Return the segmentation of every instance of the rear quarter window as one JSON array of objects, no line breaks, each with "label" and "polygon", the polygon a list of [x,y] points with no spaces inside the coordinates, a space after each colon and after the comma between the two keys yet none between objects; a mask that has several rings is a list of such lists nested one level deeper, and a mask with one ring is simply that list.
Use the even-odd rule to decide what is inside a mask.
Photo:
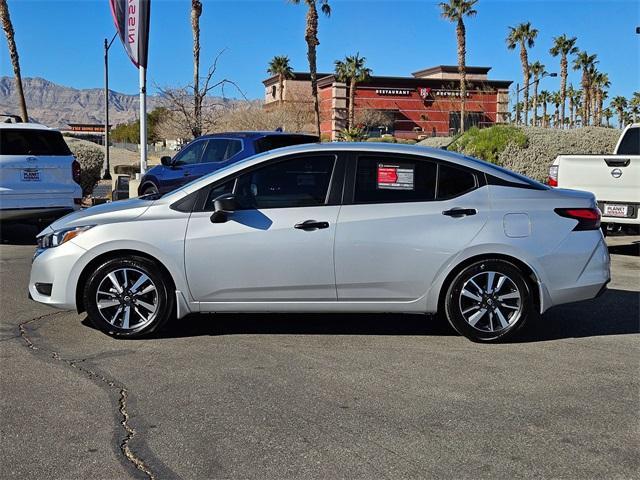
[{"label": "rear quarter window", "polygon": [[469,171],[448,165],[444,164],[440,164],[438,174],[437,200],[445,200],[459,196],[474,189],[477,184],[476,175]]},{"label": "rear quarter window", "polygon": [[318,137],[310,135],[273,135],[271,136],[266,136],[256,140],[255,145],[256,153],[261,153],[275,149],[289,146],[312,143],[316,143],[319,141]]},{"label": "rear quarter window", "polygon": [[627,130],[621,142],[617,151],[617,154],[626,155],[640,155],[640,127],[636,128],[634,127]]},{"label": "rear quarter window", "polygon": [[72,155],[61,133],[57,131],[24,129],[0,129],[0,155],[22,155],[45,156],[65,156]]}]

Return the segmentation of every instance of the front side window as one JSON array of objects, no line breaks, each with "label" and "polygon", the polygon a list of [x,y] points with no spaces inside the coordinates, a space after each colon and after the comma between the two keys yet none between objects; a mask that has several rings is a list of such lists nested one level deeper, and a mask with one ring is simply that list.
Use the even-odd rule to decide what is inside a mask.
[{"label": "front side window", "polygon": [[332,174],[336,159],[334,155],[306,156],[283,161],[260,168],[239,176],[234,192],[240,209],[261,209],[317,206],[325,204]]},{"label": "front side window", "polygon": [[229,139],[210,139],[204,152],[201,163],[213,163],[226,161],[234,156],[243,149],[241,140]]},{"label": "front side window", "polygon": [[204,211],[214,211],[214,203],[215,199],[225,194],[229,194],[233,193],[234,188],[235,184],[235,178],[225,182],[210,189],[208,194],[204,208]]},{"label": "front side window", "polygon": [[385,203],[408,202],[431,201],[435,199],[437,163],[427,160],[390,156],[362,156],[358,158],[354,203]]},{"label": "front side window", "polygon": [[175,160],[174,165],[192,165],[200,162],[204,148],[207,142],[203,140],[195,142],[188,146],[182,151],[178,155]]}]

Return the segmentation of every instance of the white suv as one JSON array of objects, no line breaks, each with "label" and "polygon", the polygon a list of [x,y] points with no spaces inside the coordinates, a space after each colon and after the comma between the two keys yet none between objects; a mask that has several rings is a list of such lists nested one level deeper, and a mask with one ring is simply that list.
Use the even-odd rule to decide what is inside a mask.
[{"label": "white suv", "polygon": [[53,219],[80,208],[82,193],[80,185],[80,164],[72,154],[59,131],[35,123],[0,123],[0,220],[32,220]]}]

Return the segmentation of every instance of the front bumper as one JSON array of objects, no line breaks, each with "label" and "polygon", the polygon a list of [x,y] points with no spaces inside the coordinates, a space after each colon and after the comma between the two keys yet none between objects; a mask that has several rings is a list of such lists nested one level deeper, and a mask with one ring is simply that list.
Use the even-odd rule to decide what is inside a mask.
[{"label": "front bumper", "polygon": [[[60,246],[43,250],[36,255],[33,260],[28,288],[30,297],[35,301],[60,309],[76,309],[76,290],[78,275],[74,268],[78,264],[78,260],[87,252],[72,241],[69,241]],[[36,287],[36,283],[41,284],[51,284],[51,295],[41,294]]]}]

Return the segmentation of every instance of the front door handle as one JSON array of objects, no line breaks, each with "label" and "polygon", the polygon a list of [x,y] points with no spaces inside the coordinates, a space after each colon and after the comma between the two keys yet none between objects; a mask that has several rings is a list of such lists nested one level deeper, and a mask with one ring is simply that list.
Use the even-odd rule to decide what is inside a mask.
[{"label": "front door handle", "polygon": [[190,174],[190,171],[185,171],[183,174],[183,176],[188,177],[186,176],[190,176],[191,172]]},{"label": "front door handle", "polygon": [[329,223],[324,221],[306,220],[306,221],[299,223],[294,226],[295,229],[308,230],[325,229],[329,227]]},{"label": "front door handle", "polygon": [[447,210],[442,212],[443,215],[448,216],[455,218],[456,218],[473,215],[477,214],[477,210],[475,209],[474,209],[452,208],[454,209]]}]

